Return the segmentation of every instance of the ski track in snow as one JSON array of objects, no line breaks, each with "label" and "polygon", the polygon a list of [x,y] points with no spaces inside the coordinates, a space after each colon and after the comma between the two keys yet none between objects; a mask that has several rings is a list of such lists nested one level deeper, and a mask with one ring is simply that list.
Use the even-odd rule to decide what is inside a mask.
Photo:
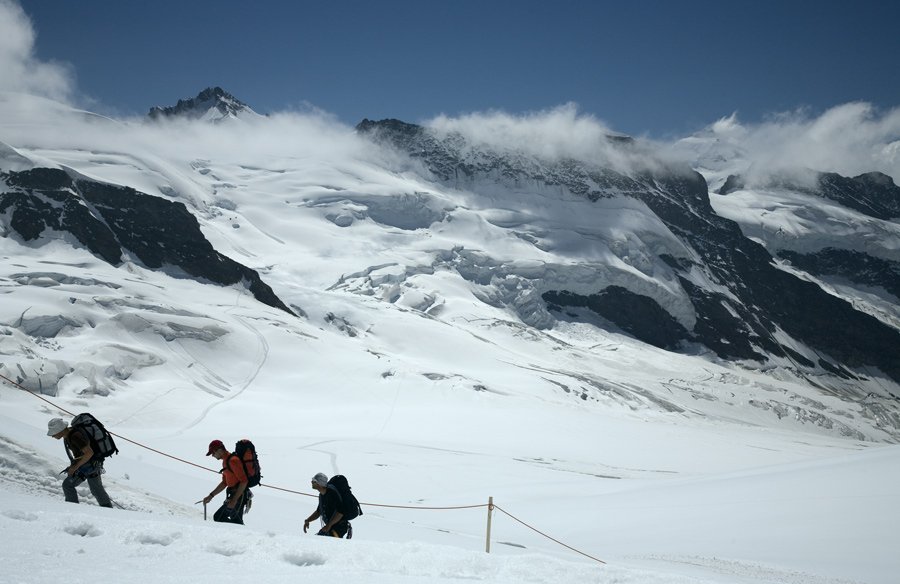
[{"label": "ski track in snow", "polygon": [[[258,342],[255,351],[254,365],[250,374],[238,384],[238,391],[229,391],[228,395],[204,408],[200,415],[182,428],[179,433],[198,426],[213,409],[240,396],[251,385],[263,368],[268,358],[269,352],[268,342],[260,332],[243,318],[234,314],[232,310],[237,309],[240,298],[240,293],[233,308],[226,311],[240,324],[253,334]],[[199,363],[195,359],[194,363]]]}]

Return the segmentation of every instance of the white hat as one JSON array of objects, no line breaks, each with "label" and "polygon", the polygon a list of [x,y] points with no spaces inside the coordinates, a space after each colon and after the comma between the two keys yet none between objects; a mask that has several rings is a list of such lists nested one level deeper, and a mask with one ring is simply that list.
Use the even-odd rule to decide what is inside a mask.
[{"label": "white hat", "polygon": [[323,473],[319,472],[312,478],[312,482],[313,482],[322,487],[327,486],[328,480],[328,476]]},{"label": "white hat", "polygon": [[61,418],[52,418],[48,423],[48,436],[54,436],[68,428],[68,424]]}]

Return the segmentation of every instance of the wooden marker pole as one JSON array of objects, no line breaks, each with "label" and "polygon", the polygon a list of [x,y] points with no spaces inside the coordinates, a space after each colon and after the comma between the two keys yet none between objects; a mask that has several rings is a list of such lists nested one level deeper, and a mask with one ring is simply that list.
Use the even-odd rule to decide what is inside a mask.
[{"label": "wooden marker pole", "polygon": [[492,511],[494,506],[493,503],[493,496],[489,497],[487,517],[486,542],[486,553],[490,553],[491,523],[492,525]]}]

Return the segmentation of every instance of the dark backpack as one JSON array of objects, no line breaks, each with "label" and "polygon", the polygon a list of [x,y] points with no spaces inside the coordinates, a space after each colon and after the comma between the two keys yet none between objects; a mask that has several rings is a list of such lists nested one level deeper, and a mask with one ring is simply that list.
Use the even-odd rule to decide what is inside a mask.
[{"label": "dark backpack", "polygon": [[248,483],[247,488],[258,486],[261,480],[260,466],[255,446],[249,439],[240,439],[235,445],[233,455],[238,457],[241,461],[243,465],[245,473],[248,479]]},{"label": "dark backpack", "polygon": [[347,479],[342,475],[335,475],[328,481],[327,486],[338,493],[341,501],[339,509],[343,516],[343,520],[351,520],[363,514],[359,502],[352,492]]},{"label": "dark backpack", "polygon": [[104,425],[95,418],[89,413],[82,413],[74,417],[71,423],[71,429],[81,430],[88,439],[91,447],[94,453],[93,459],[103,459],[119,452],[111,434],[105,429]]}]

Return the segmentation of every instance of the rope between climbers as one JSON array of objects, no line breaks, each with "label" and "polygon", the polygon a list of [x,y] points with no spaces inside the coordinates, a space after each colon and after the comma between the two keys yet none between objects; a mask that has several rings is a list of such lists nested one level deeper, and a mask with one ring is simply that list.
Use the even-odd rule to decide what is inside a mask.
[{"label": "rope between climbers", "polygon": [[[482,508],[488,507],[488,504],[463,505],[459,506],[411,506],[371,503],[361,501],[359,505],[364,505],[370,507],[375,507],[420,510],[452,510]],[[311,494],[272,485],[261,483],[259,486],[285,492],[308,497],[318,497],[318,495]]]},{"label": "rope between climbers", "polygon": [[[448,510],[471,509],[488,507],[492,510],[495,509],[527,528],[552,541],[576,553],[602,564],[606,564],[606,562],[590,555],[564,543],[541,531],[511,514],[498,505],[490,503],[483,504],[452,506],[414,506],[382,504],[362,502],[359,504],[374,507],[419,510]],[[210,472],[217,473],[217,471],[153,448],[115,433],[109,432],[115,437],[150,451],[169,458],[201,469]],[[26,388],[0,374],[0,378],[16,388],[26,392],[35,397],[47,403],[56,409],[71,416],[76,415],[38,394]],[[258,486],[308,497],[318,497],[311,494],[276,486],[262,483]]]},{"label": "rope between climbers", "polygon": [[602,564],[606,564],[606,562],[570,546],[537,529],[511,514],[496,504],[492,507],[496,509],[522,525],[544,537],[572,551]]},{"label": "rope between climbers", "polygon": [[[218,471],[192,462],[153,448],[141,443],[110,431],[109,433],[115,437],[152,452],[212,473],[218,473]],[[360,504],[372,507],[377,507],[422,510],[450,510],[480,508],[487,507],[487,504],[439,507],[394,505],[360,502]],[[73,417],[75,414],[58,405],[52,401],[26,388],[4,376],[0,374],[0,378],[16,388],[21,390],[47,403],[56,409]],[[260,487],[276,490],[308,497],[319,497],[315,495],[268,484],[260,483]]]}]

